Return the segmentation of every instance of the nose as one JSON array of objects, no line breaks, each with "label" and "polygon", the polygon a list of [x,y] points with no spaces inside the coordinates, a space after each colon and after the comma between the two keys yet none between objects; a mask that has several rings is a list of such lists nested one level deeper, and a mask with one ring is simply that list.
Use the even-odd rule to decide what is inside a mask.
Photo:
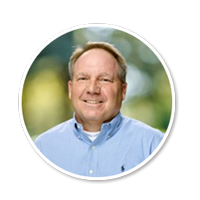
[{"label": "nose", "polygon": [[99,94],[100,94],[100,89],[101,91],[100,85],[99,85],[97,80],[90,80],[90,81],[87,88],[87,93],[92,95]]}]

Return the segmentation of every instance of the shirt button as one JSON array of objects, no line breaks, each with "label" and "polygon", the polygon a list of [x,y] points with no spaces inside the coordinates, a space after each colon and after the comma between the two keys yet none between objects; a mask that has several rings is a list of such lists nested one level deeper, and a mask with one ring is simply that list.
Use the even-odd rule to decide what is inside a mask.
[{"label": "shirt button", "polygon": [[77,128],[80,129],[80,126],[78,124]]},{"label": "shirt button", "polygon": [[94,146],[92,146],[93,151],[96,147]]},{"label": "shirt button", "polygon": [[93,174],[93,170],[89,170],[89,174]]}]

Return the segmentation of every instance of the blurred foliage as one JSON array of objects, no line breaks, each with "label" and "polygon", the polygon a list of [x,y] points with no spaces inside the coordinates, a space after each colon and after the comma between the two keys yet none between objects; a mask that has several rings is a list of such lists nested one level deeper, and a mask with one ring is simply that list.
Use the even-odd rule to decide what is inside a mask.
[{"label": "blurred foliage", "polygon": [[33,140],[41,133],[58,124],[73,117],[73,110],[68,97],[68,91],[67,84],[69,79],[68,68],[69,59],[76,46],[85,44],[89,41],[103,41],[111,43],[122,53],[126,60],[128,65],[128,72],[127,76],[128,88],[127,95],[122,107],[121,111],[123,115],[143,121],[151,126],[159,129],[164,132],[166,131],[170,120],[172,104],[172,100],[170,84],[165,70],[157,57],[146,45],[136,38],[122,31],[110,28],[91,27],[76,30],[63,35],[58,38],[45,47],[36,58],[32,64],[27,74],[24,84],[22,100],[23,117],[28,131]]}]

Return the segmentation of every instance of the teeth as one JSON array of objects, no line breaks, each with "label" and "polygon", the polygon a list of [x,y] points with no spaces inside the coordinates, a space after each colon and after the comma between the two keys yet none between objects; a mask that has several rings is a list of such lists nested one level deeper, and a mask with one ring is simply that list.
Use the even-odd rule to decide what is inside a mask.
[{"label": "teeth", "polygon": [[85,102],[92,104],[96,104],[100,103],[100,101],[92,100],[88,100]]}]

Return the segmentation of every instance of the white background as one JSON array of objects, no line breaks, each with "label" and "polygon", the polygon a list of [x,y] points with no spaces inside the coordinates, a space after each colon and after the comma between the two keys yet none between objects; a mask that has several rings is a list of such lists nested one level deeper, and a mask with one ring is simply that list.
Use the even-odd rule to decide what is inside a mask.
[{"label": "white background", "polygon": [[[200,159],[200,134],[199,127],[200,97],[199,93],[200,79],[200,33],[199,22],[200,16],[198,1],[193,0],[187,1],[126,1],[58,1],[6,1],[0,5],[1,35],[0,41],[1,57],[0,61],[1,101],[0,107],[1,119],[0,167],[1,199],[104,199],[175,199],[179,198],[190,199],[199,199]],[[19,117],[18,104],[19,91],[22,77],[30,61],[38,50],[50,39],[55,35],[64,30],[74,26],[88,23],[107,23],[124,27],[138,34],[150,43],[160,54],[165,61],[173,78],[176,95],[176,111],[173,126],[166,142],[157,155],[143,167],[129,175],[117,179],[106,181],[86,181],[67,176],[56,170],[40,158],[29,143],[22,128]]]}]

